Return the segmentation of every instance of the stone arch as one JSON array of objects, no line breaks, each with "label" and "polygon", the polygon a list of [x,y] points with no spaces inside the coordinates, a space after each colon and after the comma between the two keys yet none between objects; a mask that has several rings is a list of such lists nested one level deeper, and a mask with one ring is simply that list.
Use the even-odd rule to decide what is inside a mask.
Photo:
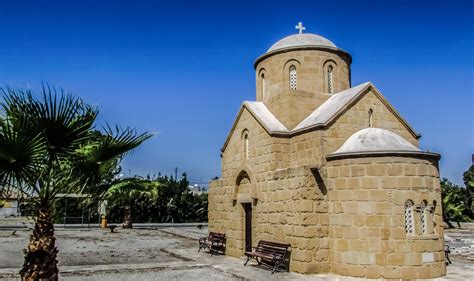
[{"label": "stone arch", "polygon": [[293,65],[298,69],[301,68],[301,62],[299,60],[295,59],[289,59],[284,63],[283,68],[284,73],[288,73],[290,68],[292,64]]},{"label": "stone arch", "polygon": [[249,130],[246,128],[245,127],[242,131],[241,136],[241,140],[245,139],[245,137],[249,135]]},{"label": "stone arch", "polygon": [[238,170],[239,171],[235,176],[234,200],[236,200],[240,203],[249,203],[254,200],[258,199],[256,184],[253,174],[252,170],[247,166],[245,166]]},{"label": "stone arch", "polygon": [[236,176],[236,180],[235,183],[236,187],[239,187],[243,182],[247,182],[251,183],[252,182],[248,173],[244,170],[243,170],[239,172],[240,173]]}]

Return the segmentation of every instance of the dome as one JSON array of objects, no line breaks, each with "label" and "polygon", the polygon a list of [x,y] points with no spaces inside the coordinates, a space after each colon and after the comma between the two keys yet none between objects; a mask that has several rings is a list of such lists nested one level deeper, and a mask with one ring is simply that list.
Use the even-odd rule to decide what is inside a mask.
[{"label": "dome", "polygon": [[390,131],[378,128],[366,128],[355,133],[345,141],[345,143],[333,154],[345,153],[366,152],[389,151],[405,151],[420,152],[420,149],[419,149],[402,137]]},{"label": "dome", "polygon": [[267,52],[285,48],[301,46],[322,46],[334,48],[337,48],[336,45],[329,40],[321,36],[313,34],[307,33],[302,33],[300,34],[296,34],[288,36],[280,40],[274,44],[269,48]]}]

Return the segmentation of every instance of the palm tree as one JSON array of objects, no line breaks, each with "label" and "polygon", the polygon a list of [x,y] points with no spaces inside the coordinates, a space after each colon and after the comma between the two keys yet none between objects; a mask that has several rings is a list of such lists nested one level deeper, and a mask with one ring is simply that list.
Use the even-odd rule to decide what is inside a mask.
[{"label": "palm tree", "polygon": [[43,86],[42,99],[35,98],[29,90],[25,91],[8,88],[1,88],[4,98],[0,105],[3,110],[0,115],[0,190],[12,188],[31,199],[35,213],[35,226],[25,253],[25,260],[20,273],[22,280],[58,280],[57,255],[52,217],[57,193],[87,194],[95,198],[103,196],[112,180],[120,161],[125,154],[138,146],[150,137],[149,133],[138,134],[132,128],[123,129],[106,127],[103,132],[95,130],[94,126],[99,110],[84,103],[81,99],[63,91],[59,92],[47,86]]},{"label": "palm tree", "polygon": [[155,199],[158,193],[157,190],[159,183],[156,181],[147,180],[139,178],[127,178],[112,184],[106,194],[106,198],[110,201],[112,205],[118,205],[123,206],[124,209],[123,228],[132,228],[132,211],[134,199],[141,198]]}]

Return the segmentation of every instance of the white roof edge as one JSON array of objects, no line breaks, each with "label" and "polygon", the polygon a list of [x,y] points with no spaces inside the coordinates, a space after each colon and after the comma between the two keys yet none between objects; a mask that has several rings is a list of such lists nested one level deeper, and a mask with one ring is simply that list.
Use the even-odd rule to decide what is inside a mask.
[{"label": "white roof edge", "polygon": [[244,100],[243,104],[262,124],[270,133],[277,133],[279,132],[284,133],[288,133],[289,131],[270,111],[264,104],[263,102],[245,101]]},{"label": "white roof edge", "polygon": [[295,127],[292,131],[298,131],[303,130],[307,128],[325,124],[335,115],[346,105],[355,98],[361,93],[370,85],[373,83],[370,82],[366,82],[350,88],[339,92],[334,94],[326,101]]}]

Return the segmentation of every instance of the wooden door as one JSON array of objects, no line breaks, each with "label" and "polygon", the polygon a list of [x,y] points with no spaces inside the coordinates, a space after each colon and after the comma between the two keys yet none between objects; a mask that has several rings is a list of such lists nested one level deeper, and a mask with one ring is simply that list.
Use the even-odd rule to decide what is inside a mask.
[{"label": "wooden door", "polygon": [[245,251],[252,251],[252,204],[250,203],[244,203],[243,205],[245,213]]}]

